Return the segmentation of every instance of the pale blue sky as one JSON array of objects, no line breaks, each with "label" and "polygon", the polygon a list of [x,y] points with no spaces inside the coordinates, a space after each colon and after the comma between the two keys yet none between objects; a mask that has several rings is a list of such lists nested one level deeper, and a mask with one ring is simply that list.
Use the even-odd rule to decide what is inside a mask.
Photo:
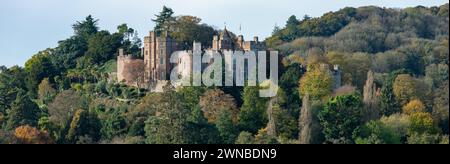
[{"label": "pale blue sky", "polygon": [[174,9],[176,15],[193,15],[202,18],[203,22],[222,29],[225,21],[229,30],[239,33],[239,24],[242,24],[242,33],[246,39],[251,38],[256,35],[263,39],[270,35],[275,24],[283,26],[288,17],[293,14],[301,17],[306,14],[316,17],[330,11],[335,11],[347,6],[354,7],[371,5],[400,8],[411,7],[419,5],[428,6],[438,6],[448,2],[447,0],[324,0],[205,0],[0,0],[0,65],[5,65],[9,67],[15,65],[23,66],[26,60],[39,51],[51,47],[55,47],[58,41],[69,37],[73,33],[71,26],[75,21],[84,19],[89,14],[100,20],[99,24],[101,29],[112,31],[116,30],[117,25],[124,23],[137,30],[142,38],[155,25],[150,21],[160,10],[164,4]]}]

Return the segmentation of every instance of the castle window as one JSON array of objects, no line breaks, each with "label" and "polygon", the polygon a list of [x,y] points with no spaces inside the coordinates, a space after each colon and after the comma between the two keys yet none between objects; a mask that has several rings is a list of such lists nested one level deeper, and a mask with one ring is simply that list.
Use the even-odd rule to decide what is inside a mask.
[{"label": "castle window", "polygon": [[163,58],[160,58],[160,64],[164,64],[164,62]]}]

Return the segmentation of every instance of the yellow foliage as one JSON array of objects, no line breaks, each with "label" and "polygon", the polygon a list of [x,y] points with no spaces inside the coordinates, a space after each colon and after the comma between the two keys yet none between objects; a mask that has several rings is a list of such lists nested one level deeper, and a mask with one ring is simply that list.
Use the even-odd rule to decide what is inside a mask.
[{"label": "yellow foliage", "polygon": [[409,102],[409,103],[403,106],[403,113],[408,114],[406,115],[410,115],[414,113],[422,112],[426,112],[425,109],[426,111],[424,104],[419,100],[416,99]]},{"label": "yellow foliage", "polygon": [[49,144],[53,143],[52,139],[49,136],[47,132],[41,132],[37,129],[28,125],[24,125],[26,126],[21,126],[16,128],[15,131],[15,137],[17,138],[17,142],[23,144]]},{"label": "yellow foliage", "polygon": [[331,94],[333,85],[333,79],[330,70],[329,70],[325,67],[322,65],[317,64],[313,65],[309,65],[308,70],[302,78],[300,79],[299,83],[299,91],[301,95],[302,96],[306,96],[304,95],[309,94],[310,98],[315,99],[320,99]]},{"label": "yellow foliage", "polygon": [[406,104],[410,100],[417,97],[416,83],[414,78],[407,74],[400,74],[402,75],[398,75],[394,82],[393,87],[393,91],[396,98],[398,102],[402,105]]}]

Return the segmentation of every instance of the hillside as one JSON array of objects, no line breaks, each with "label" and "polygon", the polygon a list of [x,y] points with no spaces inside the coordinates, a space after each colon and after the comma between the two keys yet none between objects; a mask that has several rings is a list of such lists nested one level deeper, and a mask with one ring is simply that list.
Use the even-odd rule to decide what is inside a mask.
[{"label": "hillside", "polygon": [[[75,22],[73,26],[74,35],[58,42],[58,46],[41,51],[27,61],[24,68],[16,66],[10,68],[0,67],[0,143],[82,144],[91,143],[170,144],[298,144],[344,143],[349,144],[436,144],[449,142],[449,81],[448,65],[449,59],[449,17],[447,4],[436,7],[414,7],[402,9],[381,8],[374,6],[355,8],[348,7],[316,18],[305,16],[301,19],[291,15],[284,28],[276,27],[272,36],[264,41],[271,49],[278,50],[283,57],[279,83],[280,90],[275,98],[259,98],[259,87],[187,87],[179,88],[165,87],[163,93],[151,93],[144,89],[127,86],[121,82],[114,81],[114,76],[117,50],[122,47],[126,53],[140,59],[142,43],[135,30],[126,24],[120,24],[114,32],[100,30],[100,21],[89,15],[83,20]],[[210,25],[203,23],[200,18],[193,16],[174,16],[172,9],[165,7],[153,20],[156,24],[155,31],[162,36],[166,32],[187,48],[195,41],[200,41],[208,47],[211,43],[211,36],[220,32]],[[341,87],[335,88],[335,71],[339,71]]]}]

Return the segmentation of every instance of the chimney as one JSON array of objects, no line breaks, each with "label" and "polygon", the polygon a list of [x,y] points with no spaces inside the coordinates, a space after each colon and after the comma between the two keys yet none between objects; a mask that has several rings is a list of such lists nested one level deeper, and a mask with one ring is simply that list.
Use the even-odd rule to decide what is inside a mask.
[{"label": "chimney", "polygon": [[259,42],[259,40],[257,36],[255,36],[254,39],[255,42]]}]

